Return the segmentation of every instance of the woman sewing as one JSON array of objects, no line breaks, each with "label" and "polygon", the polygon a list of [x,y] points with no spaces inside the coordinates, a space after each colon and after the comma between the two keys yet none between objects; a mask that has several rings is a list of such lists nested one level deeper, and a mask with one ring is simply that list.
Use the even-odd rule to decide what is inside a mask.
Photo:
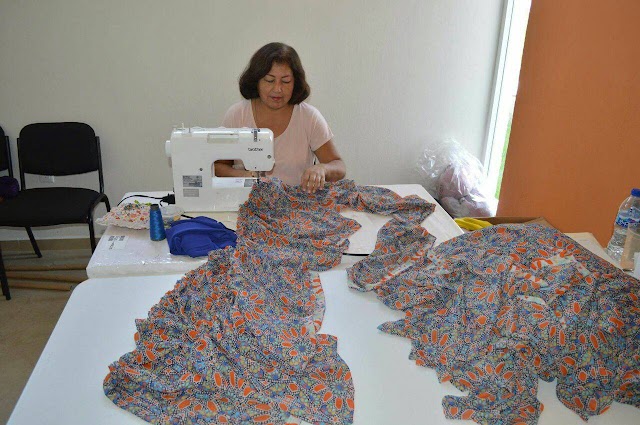
[{"label": "woman sewing", "polygon": [[[304,191],[311,193],[324,186],[325,182],[338,181],[345,176],[346,168],[333,142],[333,135],[325,119],[316,108],[303,101],[310,95],[310,88],[305,79],[305,73],[297,52],[291,47],[282,43],[269,43],[261,48],[254,54],[239,81],[240,93],[245,99],[229,107],[221,125],[230,128],[248,127],[253,128],[268,128],[274,133],[274,144],[275,164],[273,170],[266,174],[280,179],[285,183],[291,185],[300,185]],[[221,160],[214,163],[216,176],[226,176],[245,177],[255,176],[253,172],[232,167],[234,162]],[[314,165],[314,156],[318,161]]]}]

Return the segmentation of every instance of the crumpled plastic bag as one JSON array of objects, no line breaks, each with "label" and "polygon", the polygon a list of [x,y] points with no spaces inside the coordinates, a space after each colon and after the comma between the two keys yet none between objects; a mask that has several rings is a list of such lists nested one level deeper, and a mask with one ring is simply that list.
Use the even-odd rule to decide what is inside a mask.
[{"label": "crumpled plastic bag", "polygon": [[428,191],[452,217],[486,217],[495,215],[496,201],[489,193],[485,186],[486,181],[483,167],[480,161],[455,140],[447,140],[426,146],[417,162],[417,170],[422,179],[422,184]]}]

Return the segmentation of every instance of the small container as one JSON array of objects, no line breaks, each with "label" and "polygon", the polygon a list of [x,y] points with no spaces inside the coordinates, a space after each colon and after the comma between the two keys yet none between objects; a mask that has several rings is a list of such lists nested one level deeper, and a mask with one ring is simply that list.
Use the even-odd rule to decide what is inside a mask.
[{"label": "small container", "polygon": [[183,209],[175,205],[168,205],[160,207],[160,209],[165,228],[170,227],[172,222],[179,220],[184,211]]},{"label": "small container", "polygon": [[150,239],[154,241],[160,241],[166,239],[166,235],[164,227],[164,224],[159,205],[153,204],[150,208],[149,216],[150,234]]}]

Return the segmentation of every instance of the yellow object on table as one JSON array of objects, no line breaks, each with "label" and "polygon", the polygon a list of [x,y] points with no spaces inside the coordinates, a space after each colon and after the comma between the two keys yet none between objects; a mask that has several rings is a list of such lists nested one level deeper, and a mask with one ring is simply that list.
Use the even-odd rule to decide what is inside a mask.
[{"label": "yellow object on table", "polygon": [[454,220],[460,228],[468,230],[476,230],[491,226],[493,225],[490,222],[469,217],[465,217],[461,218],[455,218]]}]

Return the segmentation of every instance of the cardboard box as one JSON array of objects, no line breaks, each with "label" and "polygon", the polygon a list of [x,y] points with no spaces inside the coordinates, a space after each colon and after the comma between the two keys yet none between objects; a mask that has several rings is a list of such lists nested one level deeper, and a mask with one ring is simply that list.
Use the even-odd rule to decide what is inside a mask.
[{"label": "cardboard box", "polygon": [[[547,227],[556,228],[548,222],[542,217],[528,217],[514,216],[510,217],[504,216],[498,216],[496,217],[472,217],[479,220],[486,221],[494,225],[505,224],[539,224]],[[470,231],[463,228],[464,233]]]},{"label": "cardboard box", "polygon": [[486,221],[494,225],[503,224],[540,224],[545,226],[554,228],[554,226],[547,221],[544,217],[525,217],[515,216],[511,217],[503,216],[498,216],[494,217],[474,217],[475,219]]}]

